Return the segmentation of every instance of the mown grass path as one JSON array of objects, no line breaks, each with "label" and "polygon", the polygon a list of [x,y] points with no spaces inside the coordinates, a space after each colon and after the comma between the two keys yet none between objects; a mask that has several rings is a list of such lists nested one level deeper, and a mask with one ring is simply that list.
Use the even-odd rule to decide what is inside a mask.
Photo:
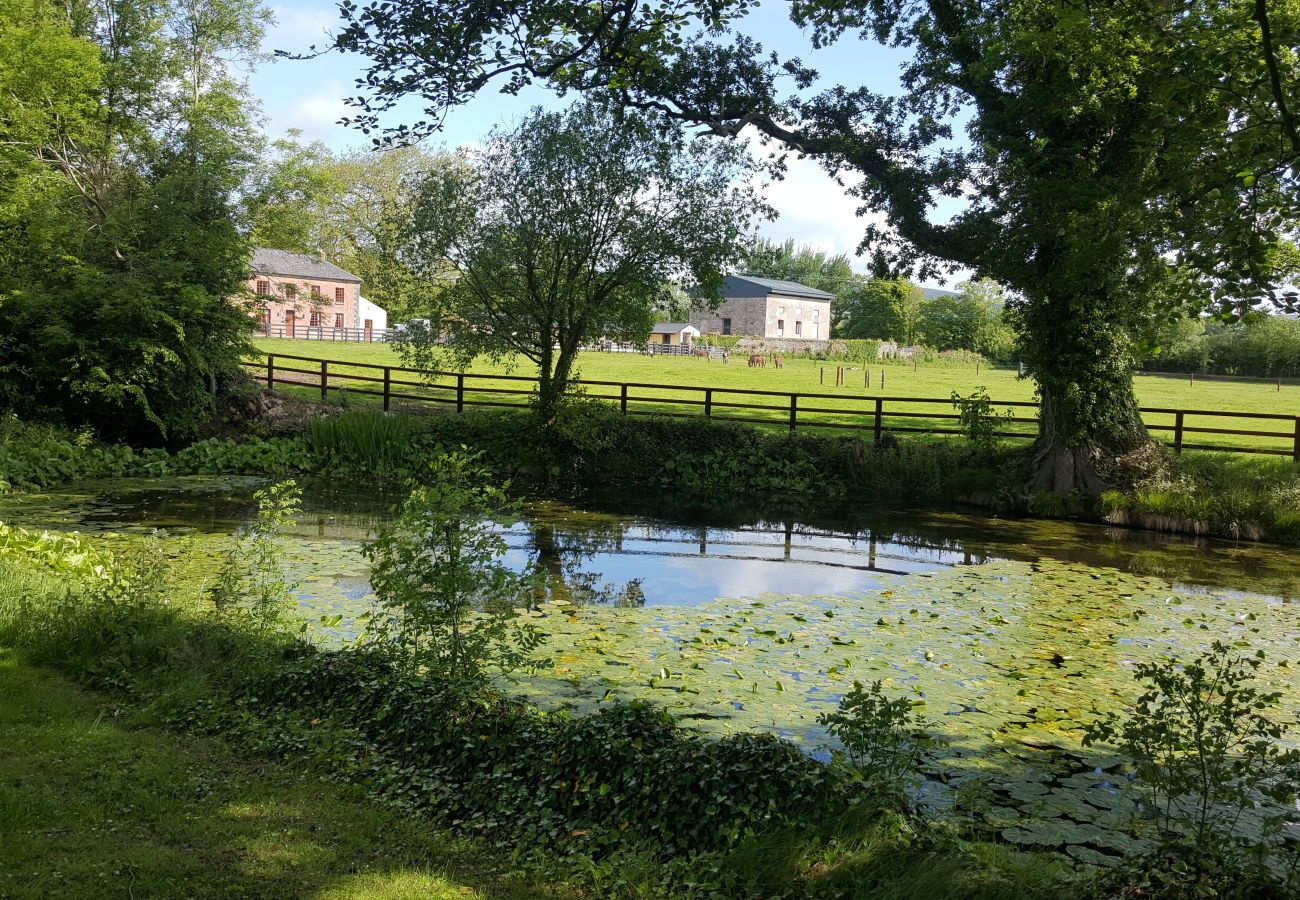
[{"label": "mown grass path", "polygon": [[336,787],[273,765],[237,757],[221,742],[129,727],[106,699],[82,693],[58,676],[23,664],[13,655],[0,650],[0,898],[223,897],[326,898],[536,898],[570,896],[498,880],[475,846],[381,809]]}]

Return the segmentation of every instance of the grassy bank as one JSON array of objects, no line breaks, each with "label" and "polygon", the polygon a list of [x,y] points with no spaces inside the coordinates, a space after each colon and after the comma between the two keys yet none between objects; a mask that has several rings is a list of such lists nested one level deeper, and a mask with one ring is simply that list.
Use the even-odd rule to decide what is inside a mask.
[{"label": "grassy bank", "polygon": [[[51,560],[58,552],[8,550],[0,570],[0,733],[7,746],[0,817],[9,838],[0,849],[6,896],[430,896],[771,897],[1045,898],[1070,870],[1055,858],[962,839],[960,830],[918,817],[880,793],[768,736],[705,739],[680,730],[650,707],[620,706],[581,720],[543,713],[488,691],[466,694],[429,679],[397,674],[381,659],[353,651],[320,652],[286,631],[213,609],[177,574],[128,563],[109,584],[94,576],[95,545],[61,555],[66,572],[52,580],[24,558]],[[37,664],[105,692],[84,694]]]},{"label": "grassy bank", "polygon": [[26,664],[14,651],[0,651],[0,786],[0,895],[13,898],[78,897],[239,897],[400,898],[535,898],[569,896],[569,890],[514,882],[498,874],[503,865],[480,847],[367,801],[356,793],[298,770],[247,757],[220,740],[170,733],[133,724],[134,710],[117,698],[82,691],[57,674]]}]

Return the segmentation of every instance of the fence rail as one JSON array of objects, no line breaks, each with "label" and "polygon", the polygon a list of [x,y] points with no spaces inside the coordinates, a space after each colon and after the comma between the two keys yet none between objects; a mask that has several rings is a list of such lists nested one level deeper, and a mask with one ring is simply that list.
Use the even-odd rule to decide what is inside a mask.
[{"label": "fence rail", "polygon": [[[725,421],[785,427],[793,434],[798,428],[855,430],[870,433],[878,444],[886,432],[960,435],[959,418],[950,399],[927,397],[890,397],[843,393],[816,393],[593,380],[574,380],[590,397],[615,403],[625,415],[698,416]],[[317,389],[322,400],[332,391],[379,398],[386,412],[395,401],[454,406],[457,413],[473,407],[524,408],[538,380],[530,376],[452,372],[349,362],[283,354],[268,354],[264,360],[244,361],[254,378],[273,390],[278,386]],[[1174,452],[1191,449],[1287,456],[1300,464],[1300,414],[1142,407],[1148,430],[1167,435]],[[1036,436],[1037,416],[1017,414],[1021,410],[1038,410],[1038,404],[1030,401],[993,401],[991,406],[1002,411],[995,436],[1029,440]],[[1263,445],[1191,443],[1198,435],[1235,436],[1269,441]],[[1253,430],[1219,426],[1242,420],[1269,424]],[[1214,420],[1212,425],[1187,420]]]},{"label": "fence rail", "polygon": [[335,342],[386,342],[396,337],[401,331],[392,328],[339,327],[312,325],[306,322],[298,322],[290,326],[282,324],[263,324],[258,326],[255,333],[259,337],[304,340],[317,340]]}]

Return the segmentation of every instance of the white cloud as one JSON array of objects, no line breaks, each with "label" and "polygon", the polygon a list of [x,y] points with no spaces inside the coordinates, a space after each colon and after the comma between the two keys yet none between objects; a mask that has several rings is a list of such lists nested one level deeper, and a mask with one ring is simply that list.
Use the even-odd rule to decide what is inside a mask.
[{"label": "white cloud", "polygon": [[777,241],[793,238],[797,244],[809,244],[832,253],[845,253],[853,256],[867,226],[872,221],[883,221],[883,215],[858,216],[860,202],[812,159],[788,159],[784,179],[766,183],[764,194],[779,215],[775,221],[766,223],[759,229],[764,236]]},{"label": "white cloud", "polygon": [[301,130],[305,140],[323,140],[329,142],[336,140],[344,130],[337,124],[339,119],[350,114],[351,110],[344,101],[346,90],[340,82],[330,82],[309,93],[273,104],[268,103],[266,110],[268,130],[275,134],[294,128]]},{"label": "white cloud", "polygon": [[268,29],[263,44],[266,50],[284,50],[292,52],[301,52],[314,43],[319,46],[325,43],[328,34],[338,30],[340,19],[337,8],[331,3],[298,5],[278,4],[271,8],[276,23]]}]

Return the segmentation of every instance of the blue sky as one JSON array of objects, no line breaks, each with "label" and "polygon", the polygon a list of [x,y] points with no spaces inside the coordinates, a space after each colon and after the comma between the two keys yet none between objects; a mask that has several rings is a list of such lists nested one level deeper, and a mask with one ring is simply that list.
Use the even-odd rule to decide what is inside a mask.
[{"label": "blue sky", "polygon": [[[350,112],[343,99],[355,93],[354,81],[364,72],[361,57],[331,54],[307,61],[280,60],[263,66],[251,76],[251,88],[262,104],[268,134],[276,138],[292,127],[301,130],[305,139],[320,139],[336,151],[369,146],[368,137],[336,122]],[[793,239],[829,251],[853,254],[866,222],[857,216],[857,203],[814,162],[791,159],[786,179],[768,185],[765,194],[780,216],[761,227],[762,234],[776,240]],[[744,31],[783,55],[798,55],[820,72],[823,83],[865,84],[879,91],[897,92],[900,67],[906,52],[851,38],[825,50],[814,51],[806,35],[789,22],[785,2],[769,0],[748,16],[742,27]],[[535,87],[516,97],[498,94],[490,88],[466,105],[451,112],[440,140],[449,149],[480,139],[495,125],[518,117],[535,104],[558,105],[551,92]],[[323,44],[338,22],[336,5],[326,0],[285,0],[271,4],[277,22],[268,32],[264,49],[305,52],[311,44]],[[400,115],[418,118],[419,104],[409,104]]]}]

